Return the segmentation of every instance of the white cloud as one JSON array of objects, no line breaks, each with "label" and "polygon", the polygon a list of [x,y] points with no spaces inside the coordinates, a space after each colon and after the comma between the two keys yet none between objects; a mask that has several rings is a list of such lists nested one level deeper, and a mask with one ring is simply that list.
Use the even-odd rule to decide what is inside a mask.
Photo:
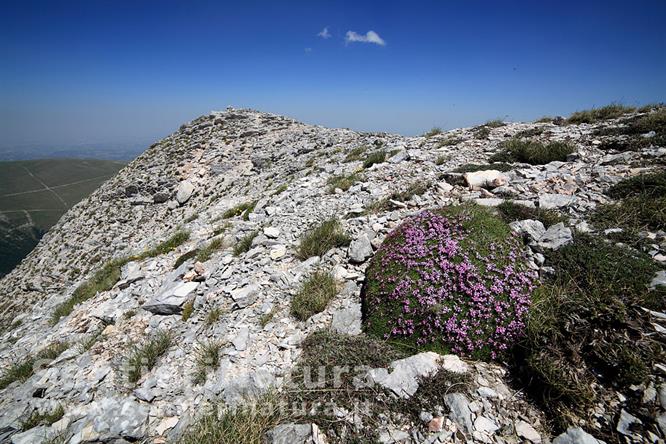
[{"label": "white cloud", "polygon": [[374,31],[370,30],[365,35],[359,34],[353,31],[347,31],[345,38],[346,43],[356,42],[371,43],[376,44],[381,46],[385,46],[386,42]]},{"label": "white cloud", "polygon": [[326,27],[316,35],[324,39],[327,39],[331,37],[331,35],[328,29],[328,27]]}]

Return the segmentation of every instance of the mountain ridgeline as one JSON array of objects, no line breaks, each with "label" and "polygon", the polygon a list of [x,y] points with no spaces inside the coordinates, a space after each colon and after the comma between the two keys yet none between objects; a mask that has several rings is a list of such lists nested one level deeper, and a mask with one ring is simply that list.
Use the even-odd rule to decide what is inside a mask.
[{"label": "mountain ridgeline", "polygon": [[[652,106],[635,109],[615,105],[562,118],[545,118],[533,123],[488,122],[473,128],[434,130],[418,137],[325,128],[258,111],[229,109],[199,117],[152,146],[113,176],[112,167],[79,203],[62,195],[76,178],[57,186],[27,167],[44,185],[29,196],[60,196],[68,209],[20,264],[0,281],[0,442],[154,442],[209,443],[383,442],[588,443],[652,442],[665,437],[666,393],[664,352],[666,263],[666,107]],[[29,217],[47,202],[14,204]]]}]

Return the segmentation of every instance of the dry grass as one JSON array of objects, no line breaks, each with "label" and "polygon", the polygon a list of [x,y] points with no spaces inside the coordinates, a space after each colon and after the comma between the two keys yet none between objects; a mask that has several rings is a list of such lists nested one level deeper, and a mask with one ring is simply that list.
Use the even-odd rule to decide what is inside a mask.
[{"label": "dry grass", "polygon": [[297,252],[297,257],[302,260],[317,256],[322,256],[332,248],[345,246],[349,245],[351,238],[345,233],[339,220],[335,219],[329,219],[313,227],[309,230],[301,237],[299,246]]},{"label": "dry grass", "polygon": [[332,274],[328,272],[317,270],[305,279],[296,295],[292,298],[291,305],[291,312],[294,317],[301,321],[305,321],[315,314],[325,310],[330,301],[337,295],[337,284]]}]

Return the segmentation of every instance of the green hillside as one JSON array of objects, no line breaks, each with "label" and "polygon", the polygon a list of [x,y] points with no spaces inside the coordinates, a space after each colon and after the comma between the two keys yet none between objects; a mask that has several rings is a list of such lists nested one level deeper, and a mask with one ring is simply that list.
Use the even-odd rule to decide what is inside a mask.
[{"label": "green hillside", "polygon": [[0,162],[0,276],[6,274],[31,251],[45,232],[58,221],[61,216],[70,208],[92,192],[124,166],[121,162],[101,160],[71,159],[45,159],[37,160]]}]

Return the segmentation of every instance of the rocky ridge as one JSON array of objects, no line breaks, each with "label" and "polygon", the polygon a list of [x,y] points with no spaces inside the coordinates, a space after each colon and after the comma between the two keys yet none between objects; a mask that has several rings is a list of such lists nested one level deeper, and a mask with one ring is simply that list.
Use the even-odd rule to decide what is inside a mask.
[{"label": "rocky ridge", "polygon": [[[14,382],[0,391],[0,442],[32,442],[61,431],[69,443],[137,441],[165,442],[177,439],[206,403],[221,399],[229,406],[283,383],[300,356],[300,344],[309,333],[329,327],[343,334],[361,333],[360,293],[367,259],[403,218],[421,209],[473,201],[480,205],[497,206],[508,197],[526,206],[559,210],[568,216],[568,222],[546,227],[539,221],[514,221],[512,228],[530,238],[531,267],[544,273],[542,250],[558,248],[571,240],[573,229],[590,230],[586,214],[609,199],[603,192],[616,182],[666,160],[666,148],[652,147],[633,152],[602,151],[593,130],[618,122],[561,126],[551,123],[510,123],[491,130],[487,139],[479,139],[473,128],[459,129],[427,138],[324,128],[257,111],[229,109],[197,118],[150,148],[63,217],[19,267],[0,281],[2,324],[8,326],[0,341],[0,360],[6,367],[59,341],[69,346],[23,381]],[[378,434],[383,442],[548,442],[552,437],[542,413],[514,388],[500,364],[467,362],[464,369],[475,383],[471,395],[452,393],[446,407],[423,413],[422,424],[385,424]],[[452,173],[463,164],[484,164],[503,140],[535,127],[542,132],[535,138],[573,143],[577,149],[566,161],[537,165],[518,164],[510,172]],[[139,254],[180,229],[189,230],[189,239],[169,253],[125,263],[118,283],[77,306],[52,326],[52,312],[103,264],[113,259]],[[301,280],[319,266],[331,269],[343,288],[326,310],[301,323],[290,316],[289,303]],[[334,248],[322,256],[300,261],[294,253],[301,235],[315,223],[338,216],[353,240],[349,248]],[[126,382],[126,359],[132,347],[159,331],[170,331],[174,344],[134,385]],[[191,382],[195,367],[193,349],[208,339],[222,342],[220,366],[200,385]],[[358,171],[366,153],[385,149],[388,159],[365,168],[359,181],[345,190],[329,187],[330,178]],[[630,424],[638,419],[627,410],[616,424],[618,434],[632,442],[658,442],[666,430],[635,434]],[[53,424],[21,431],[21,421],[35,411],[46,411],[64,405],[64,416]],[[223,237],[224,246],[203,263],[189,259],[173,268],[181,256],[217,237]],[[270,436],[304,436],[302,443],[326,439],[313,427],[284,426]],[[666,407],[666,387],[658,378],[644,396],[661,413]],[[416,184],[428,184],[424,192],[379,207],[375,204]],[[553,442],[599,442],[581,429],[572,428]],[[222,218],[229,209],[249,201],[255,204],[240,217]],[[664,234],[655,236],[654,260],[666,260]],[[249,233],[255,234],[247,251],[234,256],[232,247]],[[664,313],[655,314],[657,334],[663,334]],[[101,338],[87,349],[76,345],[94,335]],[[210,311],[219,310],[219,321],[207,322]],[[190,318],[181,315],[187,303],[193,304]],[[582,427],[594,434],[594,419]],[[358,147],[365,147],[363,157],[352,156]],[[441,143],[456,138],[455,145]]]}]

